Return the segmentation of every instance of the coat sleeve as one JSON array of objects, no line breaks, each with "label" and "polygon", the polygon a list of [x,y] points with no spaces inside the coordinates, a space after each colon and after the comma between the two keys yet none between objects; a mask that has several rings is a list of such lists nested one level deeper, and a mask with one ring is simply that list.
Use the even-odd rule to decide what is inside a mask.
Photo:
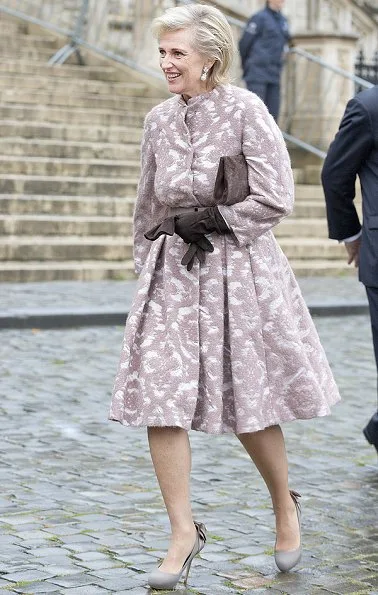
[{"label": "coat sleeve", "polygon": [[254,15],[248,22],[245,28],[241,38],[239,42],[239,49],[241,61],[243,68],[244,68],[247,60],[253,49],[256,40],[261,34],[262,28],[262,24],[261,19],[258,15]]},{"label": "coat sleeve", "polygon": [[330,238],[340,240],[356,235],[360,231],[361,226],[354,202],[356,177],[373,146],[374,141],[371,122],[368,113],[358,99],[352,98],[348,103],[338,131],[328,151],[323,167],[321,176],[325,196],[327,212],[327,218]]},{"label": "coat sleeve", "polygon": [[139,275],[149,253],[152,243],[144,237],[144,233],[156,224],[157,200],[154,189],[156,166],[155,156],[152,143],[152,129],[154,125],[150,113],[145,118],[144,128],[141,146],[141,173],[138,188],[133,220],[134,228],[133,227],[134,244],[133,242],[135,272]]},{"label": "coat sleeve", "polygon": [[235,237],[240,246],[246,246],[258,237],[279,223],[281,219],[291,213],[294,205],[294,184],[290,160],[286,146],[280,130],[262,102],[258,97],[251,93],[251,97],[245,101],[242,150],[247,162],[250,193],[242,202],[231,206],[218,205],[219,210]]}]

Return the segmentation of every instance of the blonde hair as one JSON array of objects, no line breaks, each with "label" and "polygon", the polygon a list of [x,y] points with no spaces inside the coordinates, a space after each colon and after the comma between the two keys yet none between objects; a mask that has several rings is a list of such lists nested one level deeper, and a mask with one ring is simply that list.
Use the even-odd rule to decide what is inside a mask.
[{"label": "blonde hair", "polygon": [[169,8],[159,17],[155,18],[152,24],[152,33],[159,39],[165,33],[182,29],[193,28],[193,48],[206,58],[215,61],[209,72],[207,81],[209,86],[213,87],[229,81],[229,75],[236,48],[231,28],[226,18],[221,11],[212,6],[201,4],[192,4],[184,6]]}]

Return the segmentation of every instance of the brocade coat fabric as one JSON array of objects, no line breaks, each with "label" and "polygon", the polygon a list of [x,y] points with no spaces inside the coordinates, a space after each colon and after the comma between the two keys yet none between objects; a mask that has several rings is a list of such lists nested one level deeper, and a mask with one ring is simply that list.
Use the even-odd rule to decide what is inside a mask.
[{"label": "brocade coat fabric", "polygon": [[[250,91],[226,84],[186,102],[177,95],[156,106],[146,117],[142,151],[142,168],[134,219],[134,252],[136,271],[140,274],[134,301],[127,320],[119,367],[115,382],[109,418],[128,426],[173,426],[216,434],[253,432],[286,421],[327,415],[340,397],[317,333],[292,271],[271,230],[293,207],[294,188],[289,156],[280,131],[261,100]],[[214,205],[213,191],[220,156],[242,154],[248,163],[250,193],[241,203],[218,207],[232,232],[226,235],[210,234],[215,252],[207,253],[205,264],[196,263],[190,273],[180,262],[188,247],[178,235],[162,236],[153,243],[145,239],[142,234],[166,217],[170,207]]]}]

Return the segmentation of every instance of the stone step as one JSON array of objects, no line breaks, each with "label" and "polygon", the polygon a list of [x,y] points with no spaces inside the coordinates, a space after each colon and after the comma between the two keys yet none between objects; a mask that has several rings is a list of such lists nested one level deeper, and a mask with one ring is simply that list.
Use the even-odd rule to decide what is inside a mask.
[{"label": "stone step", "polygon": [[310,261],[290,259],[290,265],[297,276],[307,277],[312,276],[332,277],[349,276],[356,276],[356,269],[352,266],[348,265],[346,261],[330,260],[316,260],[314,259]]},{"label": "stone step", "polygon": [[[34,59],[29,59],[27,54],[25,58],[21,53],[17,55],[10,53],[1,56],[4,58],[0,66],[0,73],[5,74],[33,74],[43,76],[49,76],[49,78],[59,77],[92,80],[96,80],[114,82],[134,82],[141,83],[136,72],[123,66],[117,65],[117,67],[109,65],[109,60],[102,65],[98,63],[93,65],[87,63],[83,66],[78,65],[75,58],[72,64],[68,61],[61,65],[51,65],[47,63],[51,56],[50,49],[45,55],[43,52],[37,60],[38,54],[34,55]],[[152,86],[151,89],[146,88],[149,96],[153,90]],[[162,85],[162,93],[164,94],[164,89]],[[165,95],[169,97],[168,91]]]},{"label": "stone step", "polygon": [[64,141],[44,139],[23,139],[11,137],[9,138],[0,138],[0,155],[15,156],[26,156],[58,158],[73,159],[94,159],[115,160],[118,158],[121,160],[130,160],[139,162],[140,158],[140,143],[99,143],[80,141]]},{"label": "stone step", "polygon": [[320,184],[321,182],[321,171],[322,167],[319,165],[306,165],[304,168],[304,175],[305,183],[308,184]]},{"label": "stone step", "polygon": [[60,93],[56,90],[35,92],[24,88],[9,88],[3,90],[1,94],[1,99],[2,103],[33,105],[91,108],[97,109],[104,108],[120,110],[132,110],[136,113],[143,115],[154,105],[160,101],[148,98],[143,99],[143,91],[135,88],[132,95],[125,97],[108,95],[92,94]]},{"label": "stone step", "polygon": [[58,38],[27,34],[8,35],[6,32],[2,31],[2,34],[0,38],[0,48],[1,54],[3,49],[8,51],[13,49],[16,50],[21,47],[26,48],[40,48],[52,50],[52,54],[62,46],[62,42]]},{"label": "stone step", "polygon": [[93,177],[106,178],[135,177],[139,176],[140,168],[139,161],[131,160],[124,160],[72,159],[52,159],[44,157],[17,157],[13,156],[7,157],[0,156],[0,174],[13,174],[27,176],[46,176]]},{"label": "stone step", "polygon": [[54,176],[33,176],[11,175],[1,175],[0,182],[0,193],[31,194],[70,195],[81,195],[116,196],[121,197],[127,195],[136,195],[138,180],[133,178],[127,179],[89,178],[82,178]]},{"label": "stone step", "polygon": [[108,235],[113,237],[118,236],[126,236],[127,237],[132,235],[132,217],[110,216],[105,217],[93,216],[68,216],[46,215],[0,215],[0,235],[33,236],[49,236],[53,235],[64,236],[99,236]]},{"label": "stone step", "polygon": [[[320,204],[324,204],[324,194],[323,189],[321,184],[295,184],[295,200],[298,201],[311,202],[315,201]],[[361,201],[361,193],[359,185],[357,183],[356,188],[356,197],[355,201],[357,206]]]},{"label": "stone step", "polygon": [[0,155],[15,156],[49,157],[52,159],[60,158],[71,159],[84,159],[127,160],[140,160],[140,143],[123,144],[117,143],[93,143],[82,141],[73,142],[38,139],[0,138]]},{"label": "stone step", "polygon": [[292,171],[295,184],[304,184],[305,182],[304,170],[301,168],[292,167]]},{"label": "stone step", "polygon": [[24,35],[28,33],[27,29],[27,25],[20,21],[13,20],[6,18],[4,19],[1,14],[0,19],[0,28],[2,32],[6,32],[7,36],[13,35]]},{"label": "stone step", "polygon": [[314,259],[317,260],[323,260],[327,259],[332,260],[345,260],[345,249],[343,245],[334,240],[330,240],[325,238],[299,238],[293,237],[291,238],[283,237],[279,239],[279,243],[283,251],[289,260],[302,260],[309,261]]},{"label": "stone step", "polygon": [[[47,139],[51,139],[69,141],[81,141],[84,139],[88,142],[130,143],[139,143],[141,139],[142,133],[142,129],[132,126],[107,126],[89,125],[71,124],[53,123],[33,121],[16,121],[0,120],[0,127],[3,137],[9,137]],[[135,122],[135,119],[131,118]]]},{"label": "stone step", "polygon": [[[38,213],[75,215],[76,214],[92,216],[108,216],[112,215],[127,216],[132,215],[135,202],[135,197],[109,198],[101,198],[94,196],[54,196],[14,195],[0,194],[0,213],[7,214],[29,214]],[[295,225],[302,226],[302,219],[310,218],[305,209],[304,213],[295,214],[288,219],[284,219],[277,228],[277,232],[281,226],[285,226],[287,221],[296,221]],[[326,230],[326,222],[323,218],[322,223],[323,229]],[[319,211],[324,211],[324,207],[318,206]],[[283,237],[284,232],[276,234]]]},{"label": "stone step", "polygon": [[5,98],[7,95],[7,91],[11,89],[16,89],[17,93],[22,89],[33,93],[41,91],[58,93],[64,96],[69,95],[88,95],[92,94],[108,96],[117,96],[121,99],[128,97],[144,97],[147,90],[146,85],[142,83],[128,82],[113,82],[97,80],[89,80],[77,73],[76,77],[72,74],[70,78],[58,76],[49,76],[50,67],[46,67],[46,72],[44,76],[22,74],[9,74],[0,72],[0,89]]},{"label": "stone step", "polygon": [[304,238],[309,238],[313,237],[318,238],[328,238],[328,230],[326,218],[298,219],[293,215],[281,221],[278,226],[274,228],[274,233],[277,238],[290,237],[294,237],[299,239]]},{"label": "stone step", "polygon": [[130,259],[123,261],[115,262],[98,260],[68,261],[50,261],[46,262],[36,261],[20,261],[0,262],[0,282],[32,282],[73,280],[80,281],[96,281],[109,279],[120,280],[135,279],[134,268],[134,262]]},{"label": "stone step", "polygon": [[313,184],[317,185],[321,184],[321,176],[320,178],[321,170],[321,165],[305,165],[299,168],[295,167],[294,166],[293,171],[294,179],[296,183],[308,185],[309,184]]},{"label": "stone step", "polygon": [[[12,195],[0,194],[0,212],[8,214],[17,213],[33,213],[40,212],[56,214],[64,213],[69,214],[81,213],[91,215],[109,215],[113,214],[126,215],[131,214],[135,201],[135,197],[128,197],[120,199],[114,198],[116,202],[116,206],[112,206],[111,197],[104,199],[94,196],[45,196],[37,197],[33,195]],[[320,218],[325,212],[324,204],[316,204],[310,206],[300,204],[295,207],[294,215],[290,216],[300,219],[304,218]],[[285,218],[280,225],[284,224]],[[127,208],[127,212],[123,209]]]},{"label": "stone step", "polygon": [[[68,261],[18,261],[0,262],[0,282],[33,282],[66,280],[89,281],[112,279],[117,280],[135,279],[133,259],[128,260],[115,262],[98,260]],[[302,277],[315,276],[356,276],[356,269],[340,261],[314,260],[310,263],[299,260],[291,260],[290,264],[295,274]]]},{"label": "stone step", "polygon": [[[305,218],[326,218],[326,213],[325,202],[323,198],[323,200],[313,201],[309,201],[305,200],[296,202],[293,213],[293,216],[300,219]],[[0,145],[1,148],[1,142]]]},{"label": "stone step", "polygon": [[[326,210],[325,201],[323,197],[323,200],[316,201],[312,201],[298,200],[295,205],[293,213],[288,219],[296,218],[297,219],[322,219],[326,220]],[[355,204],[358,214],[362,219],[362,203],[358,200]]]},{"label": "stone step", "polygon": [[306,184],[295,184],[295,200],[313,201],[315,200],[324,203],[324,194],[322,186],[319,184],[314,184],[310,185]]},{"label": "stone step", "polygon": [[[0,238],[0,260],[74,260],[90,259],[113,260],[120,260],[132,258],[132,238],[122,235],[117,237],[101,236],[90,236],[82,237],[77,235],[57,236],[4,236]],[[308,240],[292,238],[280,238],[279,244],[289,260],[324,260],[345,261],[346,255],[344,247],[336,242],[329,240]]]},{"label": "stone step", "polygon": [[90,216],[112,217],[117,216],[132,217],[135,203],[135,197],[127,196],[122,196],[122,198],[89,196],[52,196],[22,195],[0,194],[0,213],[13,216],[22,215],[32,215],[36,214],[45,215],[76,216],[78,215],[92,217]]},{"label": "stone step", "polygon": [[49,65],[47,63],[48,58],[40,62],[35,61],[22,58],[17,59],[10,57],[0,63],[0,71],[1,75],[7,74],[14,75],[25,75],[48,76],[50,80],[56,77],[67,79],[68,78],[74,79],[107,81],[116,83],[122,80],[122,72],[111,66],[80,66],[75,64]]},{"label": "stone step", "polygon": [[0,120],[12,122],[22,120],[26,123],[39,121],[43,123],[60,123],[84,125],[89,124],[101,126],[138,126],[142,129],[145,115],[149,110],[152,105],[142,109],[134,109],[120,110],[102,109],[75,107],[70,108],[62,106],[37,105],[33,104],[29,105],[11,104],[0,103]]},{"label": "stone step", "polygon": [[[3,47],[1,51],[2,61],[6,62],[16,60],[22,60],[33,61],[34,64],[38,64],[46,66],[51,57],[56,53],[57,48],[33,47],[21,45],[22,46],[9,48]],[[72,54],[65,64],[78,65],[75,54]]]},{"label": "stone step", "polygon": [[10,236],[0,237],[0,261],[24,261],[37,260],[46,261],[53,260],[57,261],[74,260],[104,260],[116,261],[132,259],[132,239],[127,237],[89,236],[85,237],[77,236],[33,236]]}]

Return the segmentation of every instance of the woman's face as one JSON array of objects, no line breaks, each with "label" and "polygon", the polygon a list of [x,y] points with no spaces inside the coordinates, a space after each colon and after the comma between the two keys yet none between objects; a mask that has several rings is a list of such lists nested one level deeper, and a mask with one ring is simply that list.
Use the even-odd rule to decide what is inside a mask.
[{"label": "woman's face", "polygon": [[204,66],[209,68],[213,63],[205,58],[192,47],[193,37],[193,32],[189,29],[181,29],[176,31],[166,33],[161,36],[159,42],[160,66],[164,73],[168,84],[169,91],[172,93],[180,94],[188,98],[201,94],[207,91],[206,81],[200,79]]}]

